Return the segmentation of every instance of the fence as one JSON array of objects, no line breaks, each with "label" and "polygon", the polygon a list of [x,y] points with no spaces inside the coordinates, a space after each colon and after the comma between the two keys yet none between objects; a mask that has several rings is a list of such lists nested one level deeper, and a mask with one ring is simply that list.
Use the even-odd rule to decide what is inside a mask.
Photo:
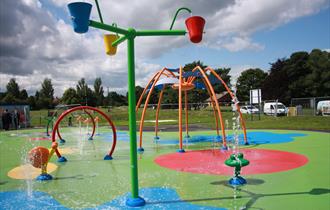
[{"label": "fence", "polygon": [[330,102],[327,104],[329,105],[324,105],[323,101],[329,101],[330,101],[330,96],[325,96],[327,97],[320,97],[300,98],[292,98],[291,101],[290,106],[292,107],[296,107],[297,113],[297,115],[311,116],[322,115],[330,114],[328,110],[330,109]]}]

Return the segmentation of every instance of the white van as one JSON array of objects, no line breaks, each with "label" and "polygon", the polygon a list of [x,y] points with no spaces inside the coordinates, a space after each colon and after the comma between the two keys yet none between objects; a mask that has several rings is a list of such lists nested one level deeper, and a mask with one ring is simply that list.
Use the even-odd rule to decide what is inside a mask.
[{"label": "white van", "polygon": [[324,116],[326,115],[330,115],[330,100],[325,100],[323,101],[319,101],[317,104],[317,114],[320,115]]},{"label": "white van", "polygon": [[283,103],[279,102],[268,102],[270,103],[265,103],[264,106],[264,114],[269,115],[275,115],[276,113],[276,116],[283,115],[287,115],[288,111],[288,109]]}]

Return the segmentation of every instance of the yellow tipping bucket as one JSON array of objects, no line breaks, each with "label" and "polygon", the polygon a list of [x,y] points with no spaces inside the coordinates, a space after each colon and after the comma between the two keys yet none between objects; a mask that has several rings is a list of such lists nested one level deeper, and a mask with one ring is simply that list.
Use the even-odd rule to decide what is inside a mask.
[{"label": "yellow tipping bucket", "polygon": [[112,44],[115,40],[119,38],[119,36],[114,34],[108,34],[104,35],[104,40],[106,52],[106,54],[111,55],[115,55],[117,50],[117,46],[115,47],[112,46]]}]

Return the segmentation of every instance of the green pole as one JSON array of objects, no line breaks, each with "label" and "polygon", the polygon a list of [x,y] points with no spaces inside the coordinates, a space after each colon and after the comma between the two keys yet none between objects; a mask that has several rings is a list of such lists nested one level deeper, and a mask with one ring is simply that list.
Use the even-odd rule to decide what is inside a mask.
[{"label": "green pole", "polygon": [[136,104],[135,89],[135,74],[134,47],[135,29],[128,29],[129,33],[127,41],[128,68],[128,91],[129,119],[129,123],[130,145],[130,163],[131,175],[132,195],[133,199],[138,197],[138,177],[137,154],[136,131],[136,123],[135,108]]},{"label": "green pole", "polygon": [[181,36],[186,34],[186,31],[184,30],[141,30],[143,31],[138,31],[136,32],[136,36],[177,36],[181,35]]}]

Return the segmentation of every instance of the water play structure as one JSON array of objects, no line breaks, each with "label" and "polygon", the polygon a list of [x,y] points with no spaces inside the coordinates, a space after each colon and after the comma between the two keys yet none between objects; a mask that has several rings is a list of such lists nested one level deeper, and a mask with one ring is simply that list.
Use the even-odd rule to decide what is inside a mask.
[{"label": "water play structure", "polygon": [[[112,159],[112,155],[115,149],[116,145],[117,138],[116,135],[116,130],[115,126],[111,120],[110,117],[100,110],[96,108],[88,106],[79,106],[68,110],[62,113],[59,117],[55,123],[51,138],[52,142],[56,142],[56,134],[60,134],[59,133],[58,129],[61,122],[66,116],[73,112],[83,110],[88,113],[90,113],[87,111],[92,111],[96,112],[105,118],[109,125],[112,131],[112,138],[113,136],[112,142],[112,146],[108,153],[104,158],[104,160],[110,160]],[[67,161],[65,157],[61,155],[61,154],[58,149],[57,147],[55,150],[59,162],[63,162]],[[91,118],[86,119],[93,123],[93,131],[89,140],[93,140],[91,138],[95,133],[95,123],[94,118],[90,114]]]},{"label": "water play structure", "polygon": [[[232,150],[222,150],[217,148],[205,149],[205,144],[195,144],[193,150],[183,152],[181,138],[181,152],[173,152],[173,147],[169,146],[158,150],[148,150],[147,155],[139,155],[140,176],[144,178],[139,191],[137,156],[136,109],[140,106],[141,102],[136,107],[135,94],[134,39],[140,36],[185,36],[186,30],[172,30],[174,22],[180,10],[191,12],[188,8],[180,8],[176,13],[169,30],[147,30],[123,29],[114,24],[104,24],[97,0],[95,0],[101,22],[89,20],[92,7],[90,3],[80,2],[68,4],[73,21],[74,31],[78,33],[86,33],[90,26],[112,32],[105,39],[107,55],[114,55],[117,51],[116,46],[127,39],[128,57],[129,117],[129,153],[126,141],[121,139],[116,146],[116,129],[108,116],[96,108],[85,106],[75,107],[62,113],[54,124],[52,135],[52,144],[50,149],[36,145],[48,142],[31,141],[29,137],[36,134],[36,130],[27,129],[5,132],[1,135],[0,160],[4,170],[0,170],[0,209],[7,209],[98,209],[124,209],[146,205],[146,209],[258,209],[262,208],[269,209],[329,209],[330,188],[328,183],[330,160],[326,158],[329,154],[329,134],[324,132],[275,130],[249,131],[249,145],[239,150],[239,141],[247,143],[246,130],[242,139],[237,137],[239,125],[245,130],[235,94],[231,93],[233,101],[233,123],[233,137],[236,147]],[[22,154],[33,148],[28,155],[32,166],[42,170],[38,180],[48,180],[52,179],[49,161],[53,154],[57,155],[59,161],[67,161],[62,155],[66,153],[58,147],[64,147],[73,142],[75,146],[82,139],[77,139],[71,129],[61,129],[63,136],[70,134],[72,138],[68,138],[65,143],[57,144],[62,138],[59,126],[63,119],[76,111],[88,116],[88,120],[80,114],[76,119],[80,124],[86,120],[89,124],[98,121],[92,116],[95,112],[107,120],[111,128],[109,135],[113,137],[111,149],[103,159],[112,159],[114,148],[121,148],[116,150],[117,161],[100,161],[95,154],[83,154],[88,161],[80,161],[81,154],[69,153],[73,160],[68,164],[60,164],[55,168],[57,177],[48,183],[26,184],[31,193],[22,192],[24,183],[21,179],[29,180],[18,173],[26,171],[25,163],[20,160]],[[205,69],[196,66],[197,69],[185,72],[181,69],[163,69],[152,78],[146,88],[144,94],[160,87],[162,94],[166,86],[177,89],[180,95],[180,134],[182,139],[182,112],[183,94],[194,88],[205,88],[211,97],[214,116],[218,123],[216,131],[219,137],[221,128],[223,145],[229,137],[224,132],[220,107],[211,88],[212,82],[208,75],[212,75],[227,88],[221,79],[216,76],[209,67]],[[190,40],[194,43],[201,42],[205,20],[197,15],[186,20]],[[97,137],[92,141],[85,141],[97,148],[108,148],[108,141],[94,141]],[[215,131],[186,131],[186,137],[199,135],[206,136]],[[144,138],[158,138],[158,119],[155,134],[144,132]],[[153,143],[145,140],[144,145],[151,148]],[[227,179],[233,172],[232,166],[235,171],[229,182],[229,187]],[[235,188],[246,183],[251,186],[240,188]],[[162,95],[160,94],[157,110],[160,107]],[[177,135],[177,133],[169,132],[164,135]],[[20,161],[23,165],[14,168]],[[313,148],[305,146],[313,143]],[[241,176],[241,172],[246,176],[246,180]],[[104,151],[97,150],[102,156]],[[131,186],[131,194],[127,192]],[[288,151],[281,151],[284,147]],[[131,178],[131,185],[127,182]],[[185,122],[188,126],[188,117]],[[106,129],[101,128],[101,133]],[[317,177],[311,181],[311,177]],[[321,168],[319,163],[323,163]]]},{"label": "water play structure", "polygon": [[[195,88],[198,89],[206,89],[210,97],[214,115],[216,128],[217,138],[218,141],[222,140],[222,150],[228,150],[226,138],[225,127],[219,103],[216,96],[213,86],[216,83],[221,83],[230,95],[237,111],[239,115],[240,120],[244,135],[244,139],[245,145],[248,145],[246,129],[244,120],[235,96],[220,76],[210,67],[203,69],[199,66],[197,66],[189,71],[183,71],[182,67],[175,69],[164,68],[156,73],[154,75],[149,81],[143,91],[137,103],[136,110],[137,112],[141,105],[145,94],[147,94],[144,104],[140,122],[139,137],[139,146],[138,151],[144,151],[142,144],[143,129],[145,116],[150,98],[150,97],[155,89],[161,90],[159,96],[155,118],[155,140],[159,140],[158,131],[158,118],[164,91],[168,87],[178,90],[179,96],[178,102],[179,110],[179,118],[178,122],[179,132],[179,148],[178,152],[185,152],[183,148],[182,109],[182,92],[184,92],[185,129],[186,128],[184,139],[190,138],[188,120],[188,99],[187,95],[189,91]],[[219,130],[219,120],[222,133],[222,139]]]},{"label": "water play structure", "polygon": [[[93,117],[89,111],[93,111],[96,112],[105,118],[109,125],[112,131],[112,145],[108,153],[105,155],[104,160],[113,160],[112,155],[115,149],[117,140],[116,129],[114,125],[109,116],[100,110],[96,108],[88,106],[77,106],[67,110],[60,115],[55,123],[52,133],[51,139],[52,141],[52,147],[49,153],[48,149],[43,147],[37,147],[32,149],[29,153],[29,158],[32,165],[37,168],[41,168],[41,175],[37,177],[37,180],[48,180],[52,179],[51,175],[47,174],[47,166],[48,162],[54,153],[58,156],[58,162],[66,162],[68,159],[62,156],[59,150],[58,145],[56,141],[56,134],[61,142],[62,138],[59,130],[59,126],[62,120],[68,115],[74,112],[79,111],[83,111],[91,116],[91,118],[87,118],[84,120],[88,123],[93,122],[93,131],[91,135],[88,139],[93,140],[91,137],[93,137],[95,132],[95,121]],[[79,116],[78,119],[80,121],[83,119]],[[99,121],[99,118],[96,119]]]},{"label": "water play structure", "polygon": [[36,147],[31,150],[30,151],[28,155],[29,160],[32,166],[36,168],[40,168],[41,170],[41,174],[38,176],[37,176],[36,180],[42,181],[47,180],[51,180],[53,177],[49,174],[47,172],[47,167],[48,163],[58,146],[58,144],[57,142],[53,142],[51,146],[51,148],[49,151],[47,148],[41,147]]},{"label": "water play structure", "polygon": [[[50,136],[50,133],[53,131],[54,123],[59,115],[63,112],[74,107],[81,106],[80,104],[72,104],[68,105],[64,104],[61,104],[56,106],[54,111],[48,113],[48,116],[46,118],[47,122],[46,129],[46,136]],[[59,134],[60,140],[61,138],[61,143],[63,143],[65,142],[64,138],[63,140]],[[88,114],[87,112],[86,114]]]},{"label": "water play structure", "polygon": [[[129,116],[130,147],[132,193],[132,198],[129,198],[126,202],[128,206],[142,206],[146,204],[143,198],[139,197],[138,188],[137,154],[136,153],[137,149],[136,142],[136,114],[135,109],[136,105],[135,96],[135,68],[134,41],[136,37],[153,36],[184,36],[187,32],[184,30],[174,30],[172,29],[177,16],[180,11],[188,11],[191,15],[191,10],[187,8],[182,8],[178,9],[173,19],[171,26],[169,30],[136,30],[133,28],[124,29],[119,27],[115,24],[109,25],[104,23],[98,1],[95,0],[99,17],[101,22],[90,20],[90,16],[92,5],[85,2],[76,2],[68,4],[68,6],[71,16],[74,31],[77,33],[86,33],[90,27],[92,27],[108,31],[114,33],[116,40],[113,38],[105,38],[106,46],[106,53],[110,55],[115,54],[116,49],[110,49],[127,40],[128,70],[128,94]],[[199,43],[202,39],[205,21],[201,16],[192,16],[186,20],[186,24],[189,34],[190,40],[194,43]]]}]

